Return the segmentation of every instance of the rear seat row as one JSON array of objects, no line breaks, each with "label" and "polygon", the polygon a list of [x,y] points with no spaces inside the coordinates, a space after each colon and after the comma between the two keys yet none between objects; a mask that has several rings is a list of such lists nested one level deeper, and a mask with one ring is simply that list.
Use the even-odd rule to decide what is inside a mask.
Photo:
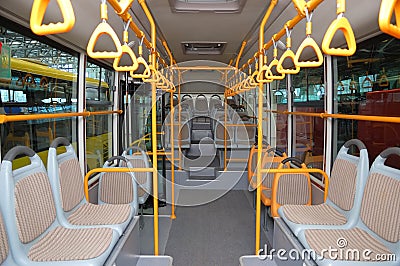
[{"label": "rear seat row", "polygon": [[[126,228],[138,211],[138,204],[137,195],[139,194],[134,173],[101,173],[99,191],[99,205],[92,204],[86,201],[84,196],[83,177],[74,149],[66,138],[56,138],[49,149],[47,171],[40,157],[28,147],[20,146],[12,148],[5,156],[1,164],[0,173],[2,185],[0,187],[0,265],[103,265]],[[12,162],[19,156],[29,156],[30,164],[13,171]],[[135,155],[124,157],[118,157],[129,167],[133,167],[131,163]],[[124,180],[124,185],[116,187],[112,180]],[[60,154],[56,154],[59,146],[65,146],[66,151]],[[146,190],[146,181],[140,186],[142,190]],[[147,167],[146,163],[141,165],[134,164],[139,167]]]},{"label": "rear seat row", "polygon": [[[361,141],[354,139],[345,143],[335,159],[329,180],[329,188],[327,200],[323,204],[310,206],[310,202],[295,202],[300,198],[312,194],[306,189],[299,191],[300,184],[298,177],[292,179],[288,182],[279,184],[279,189],[275,188],[280,196],[276,201],[283,206],[279,208],[278,213],[271,211],[274,217],[281,217],[306,250],[313,249],[319,254],[323,254],[324,259],[316,262],[320,265],[353,265],[358,258],[354,256],[341,257],[334,260],[330,257],[330,253],[322,251],[338,247],[343,250],[341,254],[348,254],[353,250],[368,251],[367,257],[359,256],[361,263],[366,263],[366,260],[375,258],[376,254],[395,254],[397,260],[389,262],[385,265],[399,265],[400,255],[400,171],[385,164],[386,159],[391,155],[400,156],[400,148],[388,148],[377,157],[369,170],[369,162],[367,148]],[[290,167],[284,159],[286,155],[282,153],[276,158],[270,160],[273,149],[265,148],[263,152],[263,168],[276,168],[279,161],[281,167]],[[267,174],[263,176],[262,190],[262,200],[265,206],[271,206],[274,199],[270,200],[272,181],[276,176]],[[249,163],[249,177],[250,188],[255,189],[257,184],[255,170],[256,163],[257,147],[253,147]],[[359,157],[349,154],[350,146],[356,146],[359,151]],[[338,246],[339,239],[344,239],[345,246]],[[293,194],[293,188],[297,188],[297,192]],[[267,161],[273,162],[269,165],[265,165]],[[307,181],[307,176],[302,179]],[[383,265],[382,263],[375,262],[379,265]],[[370,261],[368,265],[374,265]]]}]

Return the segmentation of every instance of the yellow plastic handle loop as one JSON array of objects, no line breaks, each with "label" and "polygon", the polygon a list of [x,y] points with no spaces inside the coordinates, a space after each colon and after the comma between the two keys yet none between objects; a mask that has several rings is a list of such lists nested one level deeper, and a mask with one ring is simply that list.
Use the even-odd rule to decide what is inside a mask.
[{"label": "yellow plastic handle loop", "polygon": [[[115,32],[112,28],[106,21],[99,23],[99,24],[94,31],[91,36],[88,43],[87,48],[87,52],[90,57],[95,58],[116,58],[121,56],[122,52],[122,47],[120,42]],[[109,35],[113,41],[116,49],[116,51],[94,51],[95,46],[98,40],[102,35]]]},{"label": "yellow plastic handle loop", "polygon": [[73,27],[75,23],[75,17],[73,8],[70,0],[57,0],[58,5],[60,9],[63,18],[63,22],[51,23],[47,24],[43,24],[43,20],[50,0],[34,0],[31,12],[30,21],[30,25],[32,32],[38,35],[42,35],[64,33],[70,31]]},{"label": "yellow plastic handle loop", "polygon": [[120,0],[118,1],[120,2],[116,1],[119,5],[121,9],[121,10],[122,11],[117,14],[121,15],[127,12],[128,10],[131,6],[134,1],[135,0]]},{"label": "yellow plastic handle loop", "polygon": [[[258,72],[256,80],[260,83],[260,82],[267,83],[272,82],[273,80],[265,78],[267,77],[267,73],[266,72],[270,71],[269,67],[266,64],[262,66],[262,68]],[[269,73],[268,75],[270,75]]]},{"label": "yellow plastic handle loop", "polygon": [[366,77],[363,81],[361,85],[362,88],[371,88],[373,87],[373,83],[371,79],[367,76]]},{"label": "yellow plastic handle loop", "polygon": [[[135,71],[138,69],[139,65],[137,58],[135,54],[130,47],[126,44],[125,44],[123,45],[122,46],[122,51],[121,56],[118,57],[114,59],[113,66],[116,71]],[[124,54],[126,54],[130,56],[132,63],[132,65],[128,66],[119,66],[120,61],[122,58]]]},{"label": "yellow plastic handle loop", "polygon": [[143,65],[145,69],[143,73],[140,74],[140,73],[135,74],[134,71],[130,71],[130,74],[132,78],[144,79],[148,79],[151,75],[152,71],[151,71],[149,66],[145,59],[141,56],[137,58],[137,61],[139,65]]},{"label": "yellow plastic handle loop", "polygon": [[382,74],[379,80],[379,86],[381,87],[385,87],[389,86],[389,81],[386,75],[387,74]]},{"label": "yellow plastic handle loop", "polygon": [[[282,73],[278,71],[277,67],[279,63],[279,62],[275,57],[270,63],[268,69],[269,67],[269,71],[266,72],[266,78],[268,79],[277,80],[281,80],[285,78],[285,73]],[[281,75],[274,75],[272,71],[273,67],[276,67],[277,72]]]},{"label": "yellow plastic handle loop", "polygon": [[[400,1],[396,0],[382,0],[381,3],[378,21],[381,31],[390,35],[397,38],[400,38]],[[392,24],[391,23],[391,19],[394,12],[396,20],[396,25]]]},{"label": "yellow plastic handle loop", "polygon": [[[318,67],[322,65],[323,63],[323,56],[321,51],[318,45],[313,38],[310,37],[306,37],[301,44],[297,51],[295,55],[294,62],[297,67]],[[300,61],[300,57],[306,47],[309,47],[313,49],[317,57],[317,61]]]},{"label": "yellow plastic handle loop", "polygon": [[305,16],[305,10],[304,12],[305,7],[307,4],[305,0],[292,0],[293,3],[295,8],[298,13],[299,14],[303,16]]},{"label": "yellow plastic handle loop", "polygon": [[[352,56],[356,51],[356,42],[353,30],[349,22],[344,16],[333,21],[328,28],[323,39],[322,44],[322,50],[325,54],[329,55],[338,56]],[[333,38],[335,34],[338,30],[342,31],[344,35],[347,44],[347,48],[330,48],[331,43]]]},{"label": "yellow plastic handle loop", "polygon": [[[284,74],[295,74],[299,73],[300,69],[300,67],[299,66],[295,64],[295,55],[293,51],[288,49],[282,55],[278,62],[277,67],[276,67],[278,72]],[[283,64],[286,59],[291,59],[295,68],[292,69],[288,68],[284,68]]]}]

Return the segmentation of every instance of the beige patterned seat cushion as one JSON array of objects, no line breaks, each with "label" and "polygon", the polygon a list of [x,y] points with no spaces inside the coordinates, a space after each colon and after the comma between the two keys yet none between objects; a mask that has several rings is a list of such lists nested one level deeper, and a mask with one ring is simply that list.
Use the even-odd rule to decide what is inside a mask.
[{"label": "beige patterned seat cushion", "polygon": [[69,216],[68,220],[71,224],[78,225],[103,225],[120,224],[124,222],[129,218],[130,212],[130,205],[126,204],[122,205],[113,205],[109,204],[97,205],[88,203],[90,204],[85,204],[78,208],[74,213]]},{"label": "beige patterned seat cushion", "polygon": [[[365,261],[369,259],[365,256],[363,256],[363,251],[370,249],[371,253],[365,254],[374,259],[376,254],[391,254],[392,252],[383,244],[365,231],[359,228],[355,228],[347,230],[306,230],[305,235],[307,242],[311,248],[317,252],[321,256],[322,250],[337,249],[338,260],[361,261]],[[352,256],[352,250],[358,250],[360,254],[358,256]],[[323,257],[330,260],[329,252],[324,252]],[[343,257],[339,255],[344,253]]]},{"label": "beige patterned seat cushion", "polygon": [[288,220],[294,223],[300,224],[315,225],[344,225],[347,221],[346,217],[340,213],[334,208],[326,204],[321,204],[319,205],[313,205],[309,206],[301,205],[286,205],[282,206],[283,211],[285,215]]},{"label": "beige patterned seat cushion", "polygon": [[8,241],[4,226],[3,221],[1,214],[0,215],[0,264],[4,261],[5,261],[8,255],[9,250]]},{"label": "beige patterned seat cushion", "polygon": [[85,260],[96,258],[105,252],[112,242],[113,231],[109,228],[83,229],[69,229],[62,227],[58,227],[48,233],[35,244],[30,250],[28,256],[30,260],[39,262],[58,261]]}]

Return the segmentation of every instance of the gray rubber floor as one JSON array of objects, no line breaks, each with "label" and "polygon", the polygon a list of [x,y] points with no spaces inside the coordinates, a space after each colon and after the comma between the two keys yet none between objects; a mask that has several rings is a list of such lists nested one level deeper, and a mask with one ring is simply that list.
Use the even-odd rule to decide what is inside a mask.
[{"label": "gray rubber floor", "polygon": [[[176,213],[177,219],[173,221],[165,250],[165,254],[173,257],[175,266],[179,266],[228,265],[239,265],[239,260],[240,256],[254,253],[255,231],[255,221],[254,212],[248,199],[243,191],[230,191],[222,197],[216,200],[204,205],[192,207],[177,207]],[[180,192],[189,195],[179,195],[179,197],[188,197],[192,191],[188,190],[184,190]]]}]

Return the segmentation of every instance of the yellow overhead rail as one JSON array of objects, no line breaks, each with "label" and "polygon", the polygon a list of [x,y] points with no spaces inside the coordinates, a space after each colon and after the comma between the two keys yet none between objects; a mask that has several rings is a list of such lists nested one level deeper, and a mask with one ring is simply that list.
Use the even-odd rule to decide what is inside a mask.
[{"label": "yellow overhead rail", "polygon": [[[125,25],[123,35],[123,40],[124,44],[122,46],[122,52],[120,56],[115,58],[113,64],[113,68],[117,71],[136,71],[139,66],[136,55],[135,54],[129,46],[128,43],[129,39],[128,34],[128,28],[130,23],[130,19]],[[129,56],[132,62],[132,65],[128,66],[119,66],[120,61],[122,58],[124,54],[130,55]]]},{"label": "yellow overhead rail", "polygon": [[[400,1],[396,0],[382,0],[381,3],[378,22],[379,22],[379,26],[382,32],[386,33],[394,37],[399,39],[400,37]],[[391,21],[393,14],[395,15],[396,23],[397,24],[392,24]]]},{"label": "yellow overhead rail", "polygon": [[[90,57],[95,58],[105,58],[103,59],[111,58],[115,58],[120,57],[122,53],[122,49],[121,44],[118,37],[112,27],[107,23],[108,17],[107,7],[106,0],[102,0],[101,5],[101,18],[102,20],[93,32],[89,40],[87,47],[87,52]],[[96,44],[98,40],[102,35],[107,35],[113,40],[116,50],[117,51],[94,51]]]},{"label": "yellow overhead rail", "polygon": [[42,35],[64,33],[70,31],[73,27],[75,23],[75,17],[73,8],[70,0],[57,0],[58,5],[60,9],[63,18],[63,22],[52,23],[48,24],[43,24],[43,20],[50,0],[34,0],[31,11],[30,21],[30,25],[32,32],[38,35]]},{"label": "yellow overhead rail", "polygon": [[[323,39],[322,44],[322,50],[325,54],[337,56],[352,56],[356,51],[356,42],[353,30],[348,20],[343,16],[346,10],[345,5],[345,0],[337,0],[337,13],[338,17],[331,23],[326,32]],[[334,36],[338,30],[342,31],[346,40],[348,48],[330,48],[330,45]]]},{"label": "yellow overhead rail", "polygon": [[[294,62],[296,66],[303,67],[318,67],[322,65],[323,63],[323,56],[321,51],[318,45],[315,40],[311,37],[312,31],[312,24],[311,19],[312,21],[313,12],[310,13],[307,6],[306,5],[304,9],[306,16],[306,37],[300,45],[295,55],[295,57]],[[312,48],[314,51],[317,57],[317,61],[300,61],[300,58],[305,48],[308,48],[306,47]]]}]

